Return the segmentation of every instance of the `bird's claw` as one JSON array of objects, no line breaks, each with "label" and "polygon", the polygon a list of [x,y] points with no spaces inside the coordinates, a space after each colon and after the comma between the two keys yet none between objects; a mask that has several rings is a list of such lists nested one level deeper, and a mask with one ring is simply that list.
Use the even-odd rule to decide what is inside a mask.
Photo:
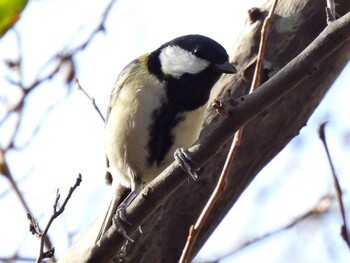
[{"label": "bird's claw", "polygon": [[117,217],[123,222],[127,223],[129,225],[133,225],[127,220],[126,215],[126,206],[124,204],[120,204],[122,205],[119,205],[116,212],[116,216],[114,217]]},{"label": "bird's claw", "polygon": [[193,180],[196,180],[198,177],[196,173],[197,172],[193,172],[191,167],[189,163],[189,161],[195,164],[191,157],[188,153],[188,151],[183,148],[178,148],[174,153],[174,157],[180,167],[184,170],[191,176]]},{"label": "bird's claw", "polygon": [[123,235],[128,241],[133,242],[135,241],[127,235],[124,225],[125,225],[125,223],[129,225],[133,225],[127,220],[126,215],[126,205],[125,207],[122,203],[117,209],[116,213],[113,217],[112,219],[113,223],[117,229],[119,233]]}]

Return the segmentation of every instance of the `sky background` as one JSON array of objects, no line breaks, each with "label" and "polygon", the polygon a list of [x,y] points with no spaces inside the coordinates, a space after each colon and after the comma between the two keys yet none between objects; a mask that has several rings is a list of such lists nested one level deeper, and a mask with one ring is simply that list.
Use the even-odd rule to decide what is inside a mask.
[{"label": "sky background", "polygon": [[[36,136],[27,147],[20,151],[13,151],[6,154],[12,170],[26,199],[43,228],[51,213],[57,187],[64,197],[80,172],[83,176],[82,185],[77,189],[60,219],[55,221],[50,231],[58,258],[64,254],[72,239],[68,238],[66,232],[73,236],[86,227],[109,202],[110,195],[103,178],[105,166],[103,143],[103,123],[89,102],[80,91],[65,86],[63,76],[45,83],[32,93],[25,108],[24,121],[16,141],[19,146],[27,142],[38,123],[42,124]],[[223,257],[245,241],[282,227],[312,208],[322,196],[334,194],[329,167],[322,146],[317,135],[317,128],[321,122],[328,121],[327,137],[341,184],[344,188],[344,201],[350,205],[349,191],[350,123],[349,92],[350,68],[347,67],[301,132],[273,161],[269,163],[249,187],[198,255],[196,262],[206,262]],[[81,85],[96,101],[103,113],[107,107],[110,91],[119,73],[127,63],[142,54],[153,50],[166,41],[181,35],[197,33],[211,37],[220,43],[229,51],[245,20],[250,7],[259,6],[266,1],[251,1],[149,0],[119,0],[114,5],[105,24],[107,32],[97,34],[87,48],[75,57],[76,73]],[[29,3],[15,27],[20,36],[20,49],[23,56],[23,76],[25,83],[31,83],[38,75],[43,75],[54,64],[48,60],[59,51],[73,48],[84,40],[98,23],[103,12],[109,1],[77,0],[34,0]],[[339,234],[341,222],[336,203],[332,202],[328,213],[321,217],[305,220],[293,228],[275,235],[223,259],[219,262],[253,262],[263,258],[265,262],[350,262],[350,254]],[[25,212],[12,191],[6,178],[0,177],[0,208],[2,212],[0,228],[0,257],[10,256],[19,250],[22,256],[36,257],[38,242],[29,232]],[[2,63],[5,59],[18,57],[18,47],[14,32],[10,31],[0,41],[0,97],[12,102],[18,98],[18,91],[5,80],[17,76]],[[12,129],[11,120],[4,126],[0,127],[0,144],[4,145]],[[48,107],[53,103],[57,106],[47,114]],[[4,106],[0,103],[0,116],[4,115]]]}]

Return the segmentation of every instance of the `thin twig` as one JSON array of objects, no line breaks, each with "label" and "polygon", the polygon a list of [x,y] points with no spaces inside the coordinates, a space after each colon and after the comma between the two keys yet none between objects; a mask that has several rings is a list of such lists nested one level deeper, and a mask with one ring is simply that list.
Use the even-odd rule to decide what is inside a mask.
[{"label": "thin twig", "polygon": [[91,97],[87,92],[85,89],[83,89],[79,82],[77,78],[75,78],[75,86],[79,91],[80,89],[89,100],[93,106],[95,110],[96,110],[103,122],[105,122],[105,119],[102,113],[96,104],[95,98]]},{"label": "thin twig", "polygon": [[[243,128],[240,128],[235,134],[222,171],[216,186],[207,203],[199,217],[195,225],[190,227],[189,233],[186,244],[183,250],[179,263],[185,263],[189,262],[190,255],[194,244],[201,229],[220,195],[226,187],[227,178],[235,156],[240,144],[242,138],[243,132]],[[265,19],[263,25],[261,33],[261,37],[257,61],[253,79],[250,91],[250,93],[254,91],[260,84],[260,75],[266,42],[267,36],[271,22],[271,20],[278,2],[278,0],[275,0],[272,6],[268,15]]]},{"label": "thin twig", "polygon": [[195,225],[190,227],[189,233],[186,244],[182,253],[179,263],[189,262],[190,253],[198,235],[205,221],[215,204],[217,199],[222,191],[223,191],[226,185],[226,176],[228,172],[233,161],[233,158],[229,158],[229,156],[233,156],[237,151],[238,147],[236,147],[237,143],[240,139],[239,134],[241,133],[237,132],[233,140],[228,156],[226,159],[223,169],[216,186],[207,203],[199,217]]},{"label": "thin twig", "polygon": [[237,247],[232,250],[226,254],[220,257],[220,259],[214,261],[216,262],[243,250],[244,249],[252,245],[267,239],[268,238],[278,234],[291,228],[297,225],[314,216],[318,216],[323,215],[328,212],[334,199],[334,196],[328,195],[321,197],[320,199],[313,208],[300,215],[287,224],[277,228],[260,236],[255,237],[242,243]]},{"label": "thin twig", "polygon": [[[30,135],[28,140],[22,146],[17,146],[15,142],[23,121],[23,110],[30,101],[29,94],[46,82],[54,78],[60,73],[62,68],[67,65],[72,67],[68,73],[74,74],[74,68],[73,59],[78,53],[86,48],[92,41],[97,34],[104,31],[104,24],[116,0],[110,0],[108,4],[102,13],[97,25],[94,27],[89,35],[83,42],[79,42],[78,45],[73,48],[67,48],[71,45],[69,44],[44,63],[42,68],[38,70],[35,78],[32,82],[25,83],[23,76],[24,74],[22,65],[22,61],[24,57],[21,44],[22,44],[19,32],[14,28],[14,32],[16,39],[18,59],[8,61],[8,67],[17,74],[15,79],[8,79],[9,83],[15,86],[21,94],[17,101],[7,105],[5,113],[0,118],[0,127],[6,124],[15,115],[16,119],[12,126],[11,132],[8,137],[9,138],[0,150],[0,174],[5,176],[10,183],[11,187],[17,196],[21,203],[27,213],[32,214],[32,213],[20,189],[19,188],[6,159],[6,155],[8,151],[22,149],[27,146],[35,136],[41,125],[38,125]],[[43,240],[46,248],[51,248],[52,244],[47,234]],[[55,106],[57,102],[49,107],[44,116]],[[68,84],[67,79],[70,80],[69,74],[65,82]]]},{"label": "thin twig", "polygon": [[104,10],[101,16],[101,18],[99,22],[96,26],[95,28],[86,39],[86,40],[81,43],[77,46],[75,48],[69,50],[68,48],[69,47],[65,48],[70,51],[67,52],[63,51],[62,54],[74,54],[85,49],[91,42],[95,35],[101,32],[105,32],[105,23],[111,10],[113,6],[117,0],[111,0]]},{"label": "thin twig", "polygon": [[344,240],[350,249],[350,234],[346,218],[346,214],[343,201],[342,198],[342,192],[340,184],[338,178],[337,178],[335,170],[331,157],[326,140],[325,131],[325,127],[326,123],[327,122],[323,123],[319,126],[319,137],[321,140],[324,146],[329,164],[330,164],[333,179],[336,195],[336,197],[338,202],[339,208],[343,222],[343,224],[341,228],[341,235]]},{"label": "thin twig", "polygon": [[[23,84],[22,75],[22,70],[23,69],[19,68],[20,77],[19,81],[8,80],[13,84],[19,87],[23,94],[16,104],[11,107],[2,118],[0,121],[0,126],[4,124],[9,118],[11,114],[17,112],[24,107],[27,96],[34,90],[43,83],[53,78],[57,75],[64,64],[67,63],[67,58],[71,59],[81,51],[85,49],[92,41],[96,34],[105,30],[104,24],[116,0],[111,0],[102,13],[101,18],[99,22],[86,39],[76,47],[70,49],[66,47],[56,54],[45,63],[43,67],[46,71],[46,66],[50,64],[54,61],[56,61],[55,67],[48,73],[41,77],[37,77],[32,83],[26,86]],[[18,62],[22,60],[22,55],[19,56]],[[21,122],[22,117],[19,121]],[[12,145],[14,143],[9,143]],[[19,39],[19,36],[16,38]],[[21,64],[17,65],[20,66]]]},{"label": "thin twig", "polygon": [[335,4],[334,0],[327,0],[327,7],[325,8],[327,17],[327,24],[329,24],[334,21],[336,20]]},{"label": "thin twig", "polygon": [[73,187],[71,187],[63,203],[59,209],[57,209],[58,205],[58,202],[60,198],[59,190],[57,190],[57,191],[53,208],[53,213],[48,222],[43,232],[42,233],[34,219],[30,216],[31,218],[31,224],[35,229],[34,233],[40,237],[40,246],[39,255],[36,261],[36,263],[38,263],[42,261],[42,260],[46,258],[50,258],[54,255],[54,251],[55,251],[54,247],[51,248],[46,251],[44,251],[44,243],[48,233],[48,231],[54,220],[63,213],[66,206],[68,202],[76,188],[81,184],[82,178],[81,174],[79,174]]},{"label": "thin twig", "polygon": [[251,87],[249,93],[253,92],[261,83],[260,79],[262,66],[266,43],[267,38],[272,18],[273,15],[278,2],[278,0],[275,0],[270,10],[268,15],[265,19],[262,27],[258,55],[253,78]]},{"label": "thin twig", "polygon": [[17,255],[19,254],[17,253],[9,257],[0,257],[0,262],[31,262],[29,263],[35,262],[36,259],[34,258]]},{"label": "thin twig", "polygon": [[52,79],[59,71],[63,62],[61,61],[48,73],[44,77],[38,78],[36,78],[31,84],[27,86],[23,86],[22,83],[22,79],[17,82],[9,80],[12,84],[19,86],[23,94],[16,104],[11,107],[7,112],[5,116],[0,120],[0,126],[9,118],[11,113],[17,112],[21,110],[24,107],[26,99],[31,92],[33,91],[40,85],[48,80]]},{"label": "thin twig", "polygon": [[38,223],[33,217],[30,213],[27,213],[27,218],[29,222],[29,231],[38,238],[40,238],[42,236],[42,232],[38,224]]},{"label": "thin twig", "polygon": [[[6,159],[5,152],[3,152],[0,148],[0,173],[5,176],[10,183],[12,189],[15,193],[27,214],[32,214],[31,210],[29,206],[23,196],[21,191],[17,185]],[[49,237],[45,238],[45,243],[46,247],[51,247],[52,243]]]},{"label": "thin twig", "polygon": [[57,107],[68,98],[66,97],[70,95],[68,93],[62,97],[58,100],[57,100],[46,108],[45,110],[39,118],[41,121],[37,123],[35,127],[33,128],[30,136],[28,136],[27,140],[20,145],[19,144],[15,144],[13,143],[7,147],[17,151],[20,151],[28,147],[31,143],[36,137],[39,133],[45,121],[56,108]]}]

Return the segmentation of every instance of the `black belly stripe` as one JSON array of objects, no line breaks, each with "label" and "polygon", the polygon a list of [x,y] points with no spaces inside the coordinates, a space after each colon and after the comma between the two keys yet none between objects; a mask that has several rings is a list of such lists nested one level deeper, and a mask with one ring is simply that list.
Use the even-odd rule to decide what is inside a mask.
[{"label": "black belly stripe", "polygon": [[181,111],[171,104],[167,103],[153,113],[153,120],[156,120],[150,128],[150,139],[148,143],[148,149],[149,155],[147,161],[150,166],[155,163],[158,167],[164,159],[173,144],[175,139],[173,135],[172,136],[172,131],[177,124],[183,119],[181,116]]}]

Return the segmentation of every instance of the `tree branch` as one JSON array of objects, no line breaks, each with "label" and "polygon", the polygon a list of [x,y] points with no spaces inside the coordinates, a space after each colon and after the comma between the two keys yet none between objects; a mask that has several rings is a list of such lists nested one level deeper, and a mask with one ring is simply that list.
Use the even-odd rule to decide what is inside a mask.
[{"label": "tree branch", "polygon": [[343,195],[339,180],[336,174],[335,170],[331,157],[328,147],[325,134],[325,127],[326,123],[324,123],[319,126],[319,137],[323,144],[327,157],[328,161],[330,165],[333,179],[336,196],[339,207],[340,212],[343,222],[343,224],[341,228],[341,234],[344,241],[345,241],[349,248],[350,248],[350,232],[347,223],[346,214],[344,204],[342,197]]},{"label": "tree branch", "polygon": [[81,174],[79,174],[74,185],[70,189],[62,205],[58,208],[58,202],[60,198],[59,190],[57,190],[55,200],[53,207],[53,212],[44,230],[45,231],[41,231],[38,224],[34,219],[30,213],[27,214],[27,217],[30,223],[30,232],[40,238],[39,254],[36,260],[36,263],[40,263],[44,258],[50,258],[54,256],[55,248],[50,246],[48,250],[44,251],[44,245],[47,238],[49,229],[56,218],[60,216],[64,211],[67,204],[76,188],[81,184],[82,178]]},{"label": "tree branch", "polygon": [[[330,24],[308,47],[259,88],[251,94],[242,96],[238,99],[233,99],[228,93],[226,96],[232,106],[228,107],[229,116],[225,118],[217,115],[213,116],[211,120],[212,126],[210,127],[211,133],[203,135],[195,145],[189,149],[191,156],[198,166],[193,168],[198,168],[203,165],[219,150],[221,145],[229,139],[235,131],[272,105],[275,101],[294,89],[301,82],[313,77],[317,73],[319,65],[324,61],[331,56],[335,56],[339,52],[345,50],[349,53],[350,43],[350,12],[343,17]],[[142,192],[127,209],[127,218],[134,224],[126,229],[129,234],[134,232],[137,226],[141,224],[165,200],[182,184],[188,179],[177,165],[173,163],[158,177],[145,188]],[[114,257],[124,244],[125,240],[116,230],[113,225],[98,244],[91,249],[90,255],[86,255],[87,251],[77,251],[66,254],[71,256],[75,253],[83,253],[80,257],[86,259],[86,262],[106,262]],[[236,193],[239,195],[243,190],[243,188]],[[69,260],[64,257],[63,262]],[[244,182],[244,188],[248,185]]]},{"label": "tree branch", "polygon": [[264,234],[252,238],[243,242],[237,247],[227,253],[213,262],[218,262],[218,261],[242,251],[244,249],[248,248],[248,247],[280,233],[292,228],[308,219],[315,217],[321,217],[328,213],[330,209],[332,203],[334,199],[334,196],[328,195],[321,197],[319,201],[310,210],[306,211],[292,220],[292,221],[284,225]]},{"label": "tree branch", "polygon": [[[179,263],[184,263],[189,261],[191,251],[200,231],[211,212],[215,204],[219,198],[226,186],[227,179],[229,175],[230,170],[233,164],[233,161],[238,149],[243,136],[243,127],[241,127],[235,134],[231,143],[231,146],[229,151],[221,173],[217,184],[213,192],[196,222],[195,225],[191,225],[188,236],[187,241],[179,261]],[[252,93],[260,84],[260,79],[265,49],[266,45],[266,41],[270,26],[273,15],[278,2],[278,0],[274,0],[274,2],[267,17],[265,19],[262,28],[261,32],[261,36],[258,55],[251,86],[249,93]]]}]

